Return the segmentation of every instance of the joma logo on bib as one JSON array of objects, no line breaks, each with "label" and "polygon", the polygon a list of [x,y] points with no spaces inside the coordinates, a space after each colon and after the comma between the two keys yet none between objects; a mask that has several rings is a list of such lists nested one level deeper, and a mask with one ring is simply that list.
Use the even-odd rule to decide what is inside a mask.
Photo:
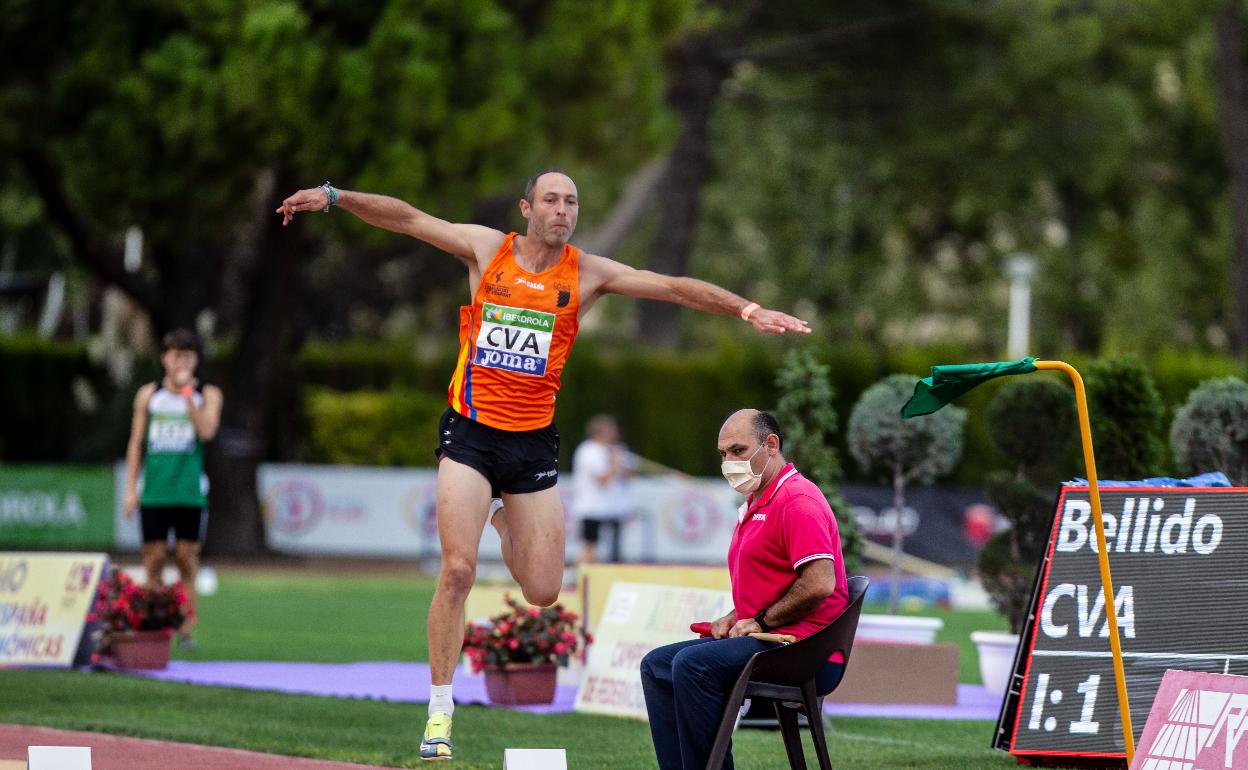
[{"label": "joma logo on bib", "polygon": [[550,345],[556,314],[484,303],[481,328],[476,340],[475,364],[492,368],[502,369],[535,376],[544,376],[548,362]]}]

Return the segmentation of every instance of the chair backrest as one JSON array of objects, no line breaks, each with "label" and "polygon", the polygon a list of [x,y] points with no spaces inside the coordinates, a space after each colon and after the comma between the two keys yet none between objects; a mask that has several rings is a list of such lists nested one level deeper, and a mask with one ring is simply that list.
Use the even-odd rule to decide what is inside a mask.
[{"label": "chair backrest", "polygon": [[838,617],[818,632],[789,645],[757,653],[752,660],[751,680],[784,685],[798,686],[813,678],[834,652],[839,651],[848,665],[865,594],[870,581],[866,576],[852,576],[847,581],[849,603]]}]

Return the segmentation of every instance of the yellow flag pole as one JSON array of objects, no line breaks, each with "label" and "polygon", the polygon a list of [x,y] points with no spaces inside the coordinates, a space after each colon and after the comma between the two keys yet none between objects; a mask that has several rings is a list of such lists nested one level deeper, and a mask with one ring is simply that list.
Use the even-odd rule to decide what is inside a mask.
[{"label": "yellow flag pole", "polygon": [[1097,479],[1086,397],[1083,381],[1077,370],[1065,362],[1036,360],[1036,369],[1061,371],[1069,376],[1074,386],[1078,416],[1096,537],[1101,580],[1103,588],[1121,720],[1123,727],[1126,758],[1128,766],[1133,762],[1134,741],[1117,619],[1117,609],[1115,603]]}]

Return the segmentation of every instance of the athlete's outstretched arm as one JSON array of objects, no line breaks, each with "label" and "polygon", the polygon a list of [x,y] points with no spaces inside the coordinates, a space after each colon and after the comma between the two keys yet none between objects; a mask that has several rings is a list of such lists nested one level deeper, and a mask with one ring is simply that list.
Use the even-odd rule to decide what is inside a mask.
[{"label": "athlete's outstretched arm", "polygon": [[[347,190],[337,190],[339,196],[335,206],[347,210],[371,225],[416,238],[463,259],[475,260],[478,254],[494,254],[504,237],[501,232],[479,225],[451,223],[424,212],[399,199],[388,196]],[[286,198],[276,212],[283,215],[283,225],[287,225],[297,212],[327,210],[329,193],[322,187],[301,190]]]},{"label": "athlete's outstretched arm", "polygon": [[758,331],[777,334],[789,332],[811,333],[806,321],[778,311],[763,308],[734,293],[708,282],[693,278],[669,276],[644,270],[639,270],[607,258],[586,254],[582,258],[583,269],[596,284],[598,293],[611,293],[640,298],[672,302],[710,313],[741,316]]}]

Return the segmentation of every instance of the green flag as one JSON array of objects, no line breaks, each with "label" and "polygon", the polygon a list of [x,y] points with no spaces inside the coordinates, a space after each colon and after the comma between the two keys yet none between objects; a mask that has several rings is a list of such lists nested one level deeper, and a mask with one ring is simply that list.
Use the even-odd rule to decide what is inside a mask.
[{"label": "green flag", "polygon": [[982,383],[1000,376],[1031,373],[1037,369],[1034,358],[1030,357],[1017,361],[976,364],[932,366],[930,376],[916,383],[914,394],[901,409],[901,415],[904,419],[933,413]]}]

